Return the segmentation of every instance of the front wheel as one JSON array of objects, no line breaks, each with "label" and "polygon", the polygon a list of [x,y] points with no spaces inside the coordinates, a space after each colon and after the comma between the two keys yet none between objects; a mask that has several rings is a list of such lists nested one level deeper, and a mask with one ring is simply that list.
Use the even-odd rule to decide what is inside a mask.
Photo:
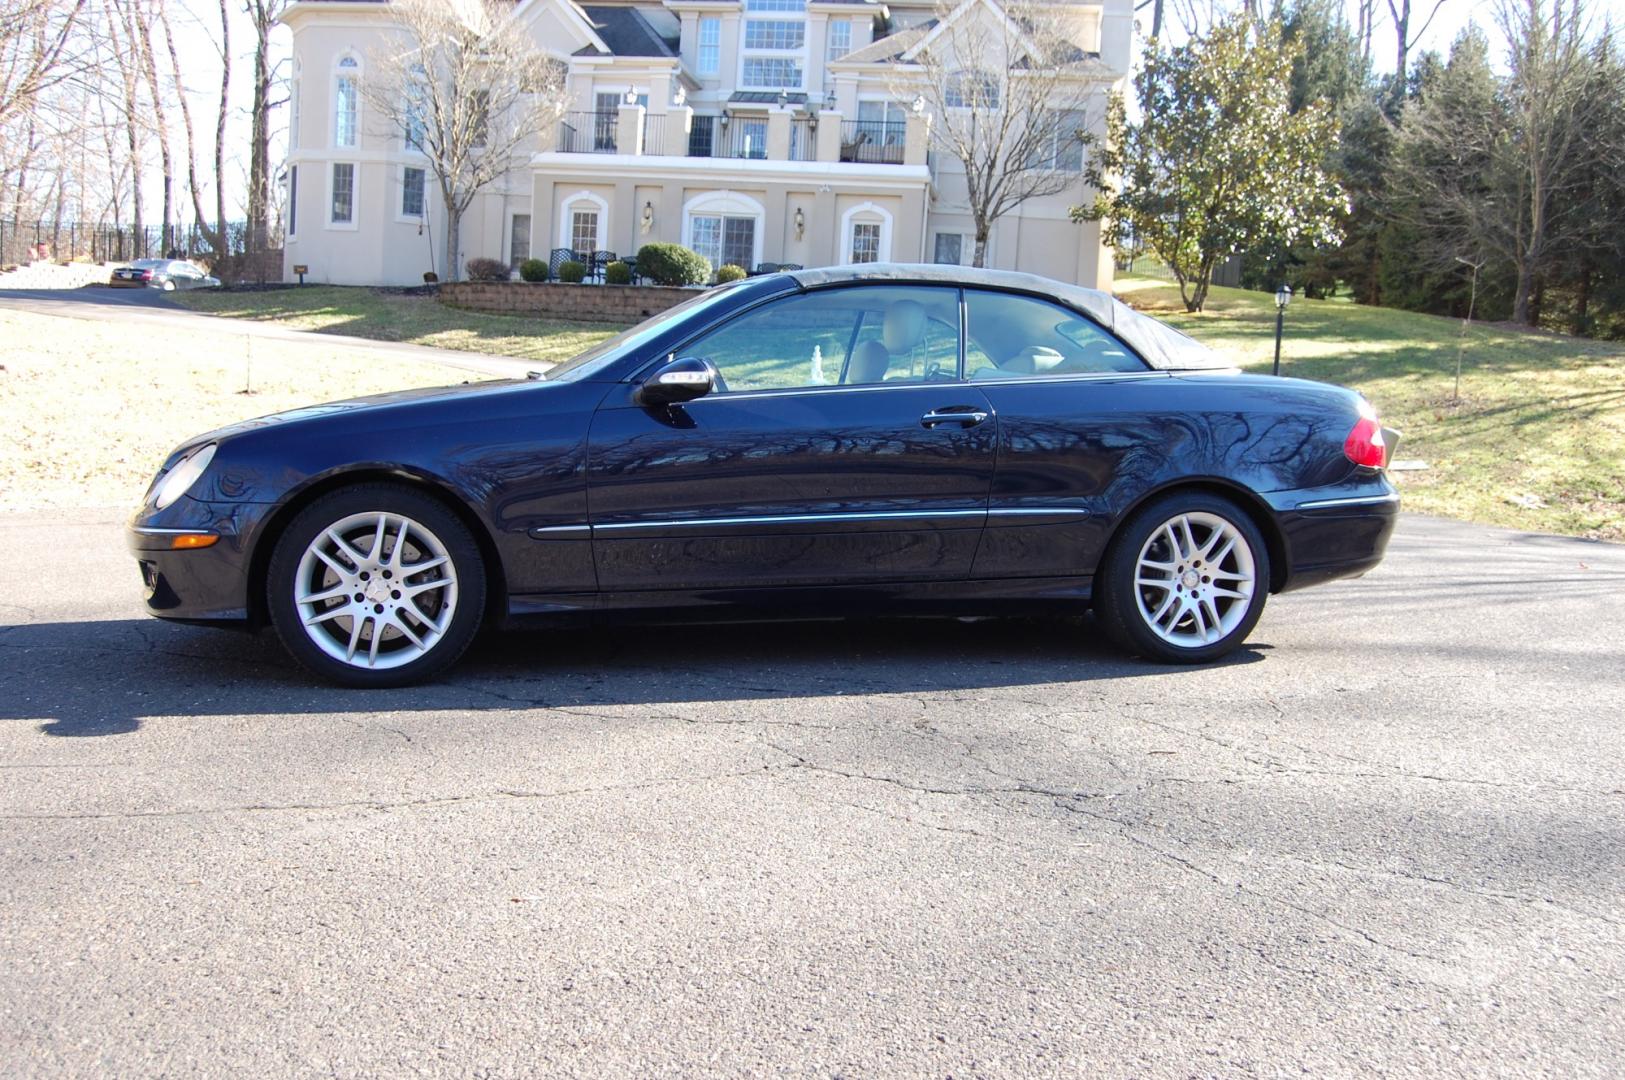
[{"label": "front wheel", "polygon": [[1134,515],[1117,534],[1096,575],[1096,611],[1106,631],[1120,646],[1143,657],[1177,663],[1203,663],[1225,656],[1243,644],[1263,612],[1270,580],[1269,553],[1262,535],[1250,516],[1228,499],[1200,492],[1175,493],[1153,501]]},{"label": "front wheel", "polygon": [[416,490],[390,484],[362,484],[323,496],[297,515],[277,541],[266,578],[270,616],[284,647],[307,669],[334,682],[355,687],[399,686],[427,679],[445,670],[463,654],[478,630],[485,602],[486,577],[478,546],[466,526],[439,501]]}]

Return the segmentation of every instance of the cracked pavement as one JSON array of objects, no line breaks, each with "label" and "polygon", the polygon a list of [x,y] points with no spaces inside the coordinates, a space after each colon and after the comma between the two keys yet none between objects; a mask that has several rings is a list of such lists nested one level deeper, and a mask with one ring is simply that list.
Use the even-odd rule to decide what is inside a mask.
[{"label": "cracked pavement", "polygon": [[810,1076],[1610,1076],[1625,1057],[1625,813],[1625,548],[1406,516],[1385,565],[1366,578],[1272,599],[1249,649],[1216,668],[1170,669],[1122,659],[1073,621],[894,622],[509,634],[481,642],[446,682],[403,691],[342,691],[307,681],[269,638],[163,624],[140,614],[139,580],[114,513],[0,514],[0,533],[14,552],[50,552],[0,569],[0,1060],[11,1076],[805,1075]]}]

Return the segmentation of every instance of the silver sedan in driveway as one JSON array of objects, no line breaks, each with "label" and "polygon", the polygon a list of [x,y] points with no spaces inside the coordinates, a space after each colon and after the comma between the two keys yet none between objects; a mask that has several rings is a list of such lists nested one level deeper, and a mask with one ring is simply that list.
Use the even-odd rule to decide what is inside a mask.
[{"label": "silver sedan in driveway", "polygon": [[109,285],[116,288],[156,288],[168,291],[187,289],[220,287],[221,283],[219,279],[209,275],[203,268],[184,260],[162,259],[139,259],[125,266],[115,268],[110,276]]}]

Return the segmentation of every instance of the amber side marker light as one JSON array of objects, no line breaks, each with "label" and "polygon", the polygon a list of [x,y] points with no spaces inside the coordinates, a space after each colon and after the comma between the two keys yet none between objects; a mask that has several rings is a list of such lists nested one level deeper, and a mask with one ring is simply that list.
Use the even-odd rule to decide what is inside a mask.
[{"label": "amber side marker light", "polygon": [[219,540],[219,536],[215,534],[179,534],[172,537],[170,548],[178,550],[207,548],[213,545]]}]

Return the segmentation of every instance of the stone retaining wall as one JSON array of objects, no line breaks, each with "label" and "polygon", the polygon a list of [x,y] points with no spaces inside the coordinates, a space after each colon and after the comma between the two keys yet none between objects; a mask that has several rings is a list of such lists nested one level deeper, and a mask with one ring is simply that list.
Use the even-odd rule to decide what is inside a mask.
[{"label": "stone retaining wall", "polygon": [[705,291],[701,289],[636,285],[580,285],[557,283],[510,282],[458,282],[440,284],[438,296],[441,302],[460,309],[497,314],[544,317],[584,321],[634,324]]}]

